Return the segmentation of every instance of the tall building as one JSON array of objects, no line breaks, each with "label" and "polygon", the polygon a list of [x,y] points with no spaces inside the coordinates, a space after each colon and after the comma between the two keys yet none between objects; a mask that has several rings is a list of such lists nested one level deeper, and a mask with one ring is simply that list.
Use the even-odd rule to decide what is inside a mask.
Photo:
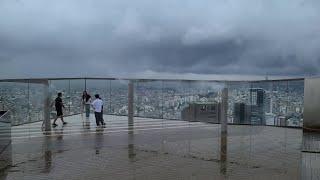
[{"label": "tall building", "polygon": [[281,127],[287,126],[287,120],[285,116],[280,116],[276,118],[275,121],[275,125],[278,126],[283,126]]},{"label": "tall building", "polygon": [[251,88],[250,91],[250,105],[264,106],[265,98],[265,91],[261,88]]},{"label": "tall building", "polygon": [[254,105],[250,105],[248,106],[250,114],[251,122],[252,125],[264,125],[266,124],[265,119],[265,115],[264,108],[260,106]]},{"label": "tall building", "polygon": [[268,91],[270,92],[266,92],[265,103],[264,101],[265,111],[267,113],[273,113],[273,105],[272,92]]},{"label": "tall building", "polygon": [[265,117],[265,106],[266,98],[265,92],[263,89],[259,88],[253,88],[255,89],[250,89],[250,95],[249,104],[241,103],[235,103],[234,106],[233,116],[234,118],[233,123],[238,124],[247,124],[260,125],[264,125],[266,124]]},{"label": "tall building", "polygon": [[265,119],[265,101],[266,97],[265,92],[262,88],[253,88],[251,89],[250,90],[250,104],[251,120],[251,124],[258,125],[264,125],[266,124]]},{"label": "tall building", "polygon": [[187,121],[193,122],[195,121],[213,123],[220,123],[220,105],[219,103],[207,102],[198,102],[190,104],[189,105],[189,106],[183,109],[181,113],[181,119]]},{"label": "tall building", "polygon": [[233,118],[234,116],[233,123],[236,124],[249,124],[249,117],[247,116],[246,109],[247,109],[246,106],[248,106],[244,103],[236,103],[235,102],[234,107]]}]

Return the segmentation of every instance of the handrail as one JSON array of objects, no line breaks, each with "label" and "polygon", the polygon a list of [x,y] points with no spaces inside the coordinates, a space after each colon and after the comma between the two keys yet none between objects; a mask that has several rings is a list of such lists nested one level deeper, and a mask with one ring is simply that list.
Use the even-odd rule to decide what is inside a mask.
[{"label": "handrail", "polygon": [[226,83],[249,82],[253,83],[264,82],[269,82],[288,81],[292,81],[305,80],[305,78],[304,77],[296,78],[273,79],[250,80],[225,80],[205,79],[193,79],[175,78],[171,79],[165,78],[127,78],[107,77],[69,77],[71,78],[65,77],[67,78],[39,78],[19,79],[0,79],[0,82],[23,82],[28,83],[26,82],[35,83],[46,83],[47,81],[54,80],[115,80],[134,81],[138,81],[136,82],[143,81],[190,81],[195,82],[193,81],[200,82],[217,82]]}]

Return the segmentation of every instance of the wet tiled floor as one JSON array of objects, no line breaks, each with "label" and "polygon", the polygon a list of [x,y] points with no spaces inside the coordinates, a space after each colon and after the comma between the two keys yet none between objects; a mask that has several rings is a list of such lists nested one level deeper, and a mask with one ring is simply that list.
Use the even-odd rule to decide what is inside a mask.
[{"label": "wet tiled floor", "polygon": [[[319,170],[316,166],[319,162],[311,161],[318,158],[318,153],[310,154],[306,152],[302,154],[302,129],[296,129],[262,126],[228,125],[227,162],[221,160],[220,150],[221,146],[220,125],[200,123],[157,119],[135,118],[134,127],[127,127],[127,117],[113,116],[104,116],[107,123],[106,128],[96,128],[93,117],[88,120],[79,115],[66,118],[69,124],[54,128],[51,135],[45,136],[40,132],[41,122],[12,128],[12,166],[3,173],[2,178],[11,179],[136,179],[205,179],[296,179],[303,179],[309,175],[311,168],[313,174]],[[317,179],[316,175],[308,179]]]}]

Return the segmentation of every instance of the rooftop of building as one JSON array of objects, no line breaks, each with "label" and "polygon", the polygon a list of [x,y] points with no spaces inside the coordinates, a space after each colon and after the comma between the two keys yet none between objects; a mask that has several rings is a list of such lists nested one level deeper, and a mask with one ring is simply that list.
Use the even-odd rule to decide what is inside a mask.
[{"label": "rooftop of building", "polygon": [[[60,124],[52,130],[52,134],[44,135],[41,129],[42,123],[40,122],[13,127],[11,131],[12,137],[12,165],[2,172],[2,178],[13,179],[151,179],[278,179],[299,179],[311,176],[308,171],[312,171],[314,177],[319,177],[319,161],[313,161],[320,158],[318,153],[308,153],[311,148],[320,144],[303,142],[303,133],[301,129],[264,126],[230,125],[228,127],[226,162],[221,159],[221,129],[219,124],[210,124],[198,122],[190,122],[173,120],[142,118],[134,118],[134,126],[128,126],[128,120],[126,116],[117,116],[105,115],[104,118],[107,124],[105,128],[96,127],[92,115],[89,120],[79,114],[65,118],[68,124],[64,126]],[[315,142],[319,140],[309,135],[309,139]],[[1,137],[5,131],[1,130]]]}]

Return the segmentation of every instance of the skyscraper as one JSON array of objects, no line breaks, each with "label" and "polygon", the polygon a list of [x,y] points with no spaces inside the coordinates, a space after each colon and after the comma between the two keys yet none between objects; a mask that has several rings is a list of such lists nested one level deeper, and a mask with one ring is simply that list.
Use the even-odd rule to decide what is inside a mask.
[{"label": "skyscraper", "polygon": [[246,108],[246,104],[244,103],[235,103],[234,106],[233,118],[234,117],[233,123],[238,124],[244,124],[247,117],[246,116],[245,110]]},{"label": "skyscraper", "polygon": [[265,119],[265,92],[263,89],[259,88],[254,88],[250,89],[250,96],[251,120],[251,124],[260,125],[264,125],[266,124]]},{"label": "skyscraper", "polygon": [[250,89],[250,105],[264,106],[265,98],[265,91],[263,89],[259,88],[254,88]]}]

